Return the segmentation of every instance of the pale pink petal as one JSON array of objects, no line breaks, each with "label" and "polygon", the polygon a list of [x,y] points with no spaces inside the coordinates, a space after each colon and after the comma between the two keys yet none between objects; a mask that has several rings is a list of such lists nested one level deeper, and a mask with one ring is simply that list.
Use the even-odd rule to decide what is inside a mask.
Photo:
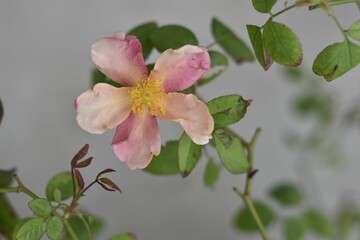
[{"label": "pale pink petal", "polygon": [[167,92],[174,92],[183,90],[188,88],[194,84],[204,73],[204,72],[210,68],[210,58],[208,53],[206,49],[201,47],[189,45],[187,45],[175,50],[169,49],[162,53],[160,57],[155,64],[154,68],[150,74],[150,79],[159,79],[163,82],[164,90]]},{"label": "pale pink petal", "polygon": [[80,95],[75,101],[75,105],[77,112],[77,120],[80,127],[89,132],[98,134],[102,133],[106,130],[115,127],[125,120],[129,115],[131,111],[131,105],[129,102],[129,88],[125,87],[121,88],[117,88],[105,83],[99,83],[94,86],[93,90],[89,90]]},{"label": "pale pink petal", "polygon": [[144,114],[138,115],[130,114],[130,116],[121,124],[117,127],[115,135],[113,139],[113,149],[116,155],[119,159],[127,164],[130,169],[145,168],[150,162],[153,156],[154,155],[158,155],[160,153],[161,143],[159,130],[156,118],[146,112],[142,113]]},{"label": "pale pink petal", "polygon": [[123,33],[117,33],[109,37],[101,39],[94,43],[91,48],[91,58],[93,62],[98,68],[101,71],[109,78],[125,86],[133,86],[139,81],[147,78],[148,74],[148,71],[144,62],[141,44],[139,40],[134,36],[127,36]]},{"label": "pale pink petal", "polygon": [[211,134],[214,128],[214,123],[213,119],[208,110],[207,106],[195,96],[191,94],[173,93],[169,93],[170,96],[164,100],[164,106],[165,114],[158,117],[161,119],[168,120],[172,120],[180,123],[183,128],[188,135],[194,143],[201,145],[207,144],[211,138]]}]

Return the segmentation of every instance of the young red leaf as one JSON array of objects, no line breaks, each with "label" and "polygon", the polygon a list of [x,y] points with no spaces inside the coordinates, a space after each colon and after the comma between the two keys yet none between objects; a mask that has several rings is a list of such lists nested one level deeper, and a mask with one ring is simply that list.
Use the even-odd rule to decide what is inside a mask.
[{"label": "young red leaf", "polygon": [[80,162],[76,164],[75,168],[82,168],[86,167],[90,165],[93,158],[94,157],[91,157],[87,158],[87,159]]},{"label": "young red leaf", "polygon": [[116,190],[108,187],[104,184],[98,181],[97,182],[98,184],[106,190],[109,191],[114,191]]},{"label": "young red leaf", "polygon": [[102,171],[97,175],[96,179],[97,179],[102,175],[106,173],[112,172],[116,172],[116,170],[109,168],[107,169],[106,169]]},{"label": "young red leaf", "polygon": [[74,168],[79,160],[83,158],[88,152],[89,146],[89,144],[85,144],[77,153],[73,158],[71,162],[71,166]]},{"label": "young red leaf", "polygon": [[100,182],[110,187],[114,190],[116,190],[120,192],[121,192],[120,188],[111,180],[107,178],[101,178],[97,180],[101,181]]},{"label": "young red leaf", "polygon": [[80,190],[83,190],[85,184],[82,176],[79,170],[75,169],[74,168],[76,178],[77,180],[78,185]]},{"label": "young red leaf", "polygon": [[0,98],[0,124],[1,124],[4,113],[3,106]]}]

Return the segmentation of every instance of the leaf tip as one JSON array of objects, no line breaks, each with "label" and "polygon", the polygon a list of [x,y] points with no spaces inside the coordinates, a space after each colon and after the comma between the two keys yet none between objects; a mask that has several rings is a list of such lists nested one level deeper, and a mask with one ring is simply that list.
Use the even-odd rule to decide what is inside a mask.
[{"label": "leaf tip", "polygon": [[184,170],[186,171],[181,171],[180,173],[183,178],[187,177],[190,173],[191,172]]}]

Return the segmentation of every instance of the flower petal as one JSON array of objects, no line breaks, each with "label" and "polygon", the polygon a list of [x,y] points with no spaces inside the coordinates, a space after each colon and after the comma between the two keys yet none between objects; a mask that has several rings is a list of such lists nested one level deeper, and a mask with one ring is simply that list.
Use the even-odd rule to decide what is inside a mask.
[{"label": "flower petal", "polygon": [[89,132],[99,134],[110,128],[114,128],[126,119],[129,115],[131,111],[131,106],[129,102],[129,88],[124,87],[122,88],[117,88],[105,83],[99,83],[94,86],[93,90],[89,90],[80,95],[75,102],[75,106],[77,110],[77,120],[80,127]]},{"label": "flower petal", "polygon": [[164,120],[172,120],[180,123],[183,128],[188,135],[194,143],[201,145],[207,144],[211,138],[211,134],[214,128],[214,123],[213,119],[208,110],[207,106],[194,95],[190,94],[174,93],[169,93],[170,96],[164,101],[165,114],[158,117]]},{"label": "flower petal", "polygon": [[150,79],[159,79],[163,81],[164,90],[167,92],[171,92],[180,91],[188,88],[194,84],[204,73],[204,72],[210,68],[210,58],[208,53],[206,49],[196,46],[187,45],[175,50],[169,49],[162,53],[160,57],[157,61],[150,75]]},{"label": "flower petal", "polygon": [[154,155],[158,155],[160,153],[161,145],[160,135],[158,126],[156,118],[146,112],[141,115],[137,115],[131,114],[122,124],[118,126],[113,140],[113,149],[117,157],[122,161],[126,163],[130,169],[145,168],[150,162],[153,156]]},{"label": "flower petal", "polygon": [[148,77],[148,71],[144,62],[141,44],[139,40],[134,36],[127,36],[123,33],[116,33],[109,37],[101,39],[94,43],[91,48],[91,58],[93,62],[98,68],[101,71],[109,78],[125,86],[133,86],[139,81]]}]

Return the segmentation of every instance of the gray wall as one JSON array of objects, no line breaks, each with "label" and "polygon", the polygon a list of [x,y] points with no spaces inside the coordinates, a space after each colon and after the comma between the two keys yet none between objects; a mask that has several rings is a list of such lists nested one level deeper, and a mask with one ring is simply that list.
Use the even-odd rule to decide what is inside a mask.
[{"label": "gray wall", "polygon": [[[90,143],[90,154],[96,158],[91,167],[83,172],[88,183],[98,171],[108,167],[116,169],[118,173],[110,177],[121,186],[123,194],[108,193],[97,187],[91,189],[81,203],[82,207],[107,220],[107,228],[99,239],[105,239],[118,232],[134,231],[140,239],[152,240],[173,239],[260,239],[257,235],[243,237],[231,227],[230,221],[242,202],[231,190],[233,186],[243,187],[244,176],[232,176],[224,171],[218,184],[214,190],[204,189],[202,182],[202,177],[205,161],[201,161],[192,174],[184,180],[180,176],[166,177],[156,177],[141,171],[131,171],[113,155],[111,144],[113,131],[100,135],[90,135],[77,126],[73,101],[78,95],[90,87],[90,71],[93,67],[89,57],[90,46],[95,40],[118,31],[126,31],[138,24],[151,20],[157,21],[160,25],[171,24],[183,24],[194,31],[203,45],[212,43],[209,24],[214,15],[230,26],[248,42],[245,24],[249,23],[262,25],[268,17],[254,11],[250,1],[220,0],[176,1],[159,0],[147,1],[83,1],[1,0],[0,8],[0,94],[5,110],[5,117],[0,127],[0,169],[18,167],[18,174],[29,188],[42,196],[47,181],[53,174],[69,169],[69,162],[75,152],[85,143]],[[260,170],[254,181],[254,197],[265,198],[267,189],[277,181],[287,179],[299,179],[294,167],[297,155],[287,149],[282,138],[287,128],[301,124],[290,117],[289,100],[295,90],[283,78],[280,67],[274,65],[266,74],[256,62],[231,67],[219,80],[203,88],[199,92],[208,100],[223,94],[237,93],[254,101],[245,118],[233,128],[248,139],[256,127],[261,127],[263,132],[256,148],[255,164]],[[305,9],[296,9],[276,19],[292,27],[301,40],[304,50],[304,64],[309,70],[316,55],[324,46],[343,38],[327,15],[319,10],[310,12]],[[348,159],[339,169],[333,170],[314,164],[322,202],[316,204],[330,211],[339,200],[341,194],[347,191],[359,199],[360,194],[357,186],[359,165],[358,156],[359,132],[352,132],[346,148]],[[342,93],[339,103],[346,105],[351,103],[351,96],[357,96],[359,89],[359,67],[334,82],[327,84],[326,88]],[[348,26],[358,18],[359,12],[355,6],[336,8],[336,12],[344,27]],[[162,140],[179,138],[182,130],[174,123],[161,122]],[[26,205],[29,198],[21,194],[11,194],[10,198],[19,209],[19,213],[25,216],[31,214]],[[271,232],[275,239],[278,234],[276,230]],[[151,58],[158,58],[155,52]]]}]

